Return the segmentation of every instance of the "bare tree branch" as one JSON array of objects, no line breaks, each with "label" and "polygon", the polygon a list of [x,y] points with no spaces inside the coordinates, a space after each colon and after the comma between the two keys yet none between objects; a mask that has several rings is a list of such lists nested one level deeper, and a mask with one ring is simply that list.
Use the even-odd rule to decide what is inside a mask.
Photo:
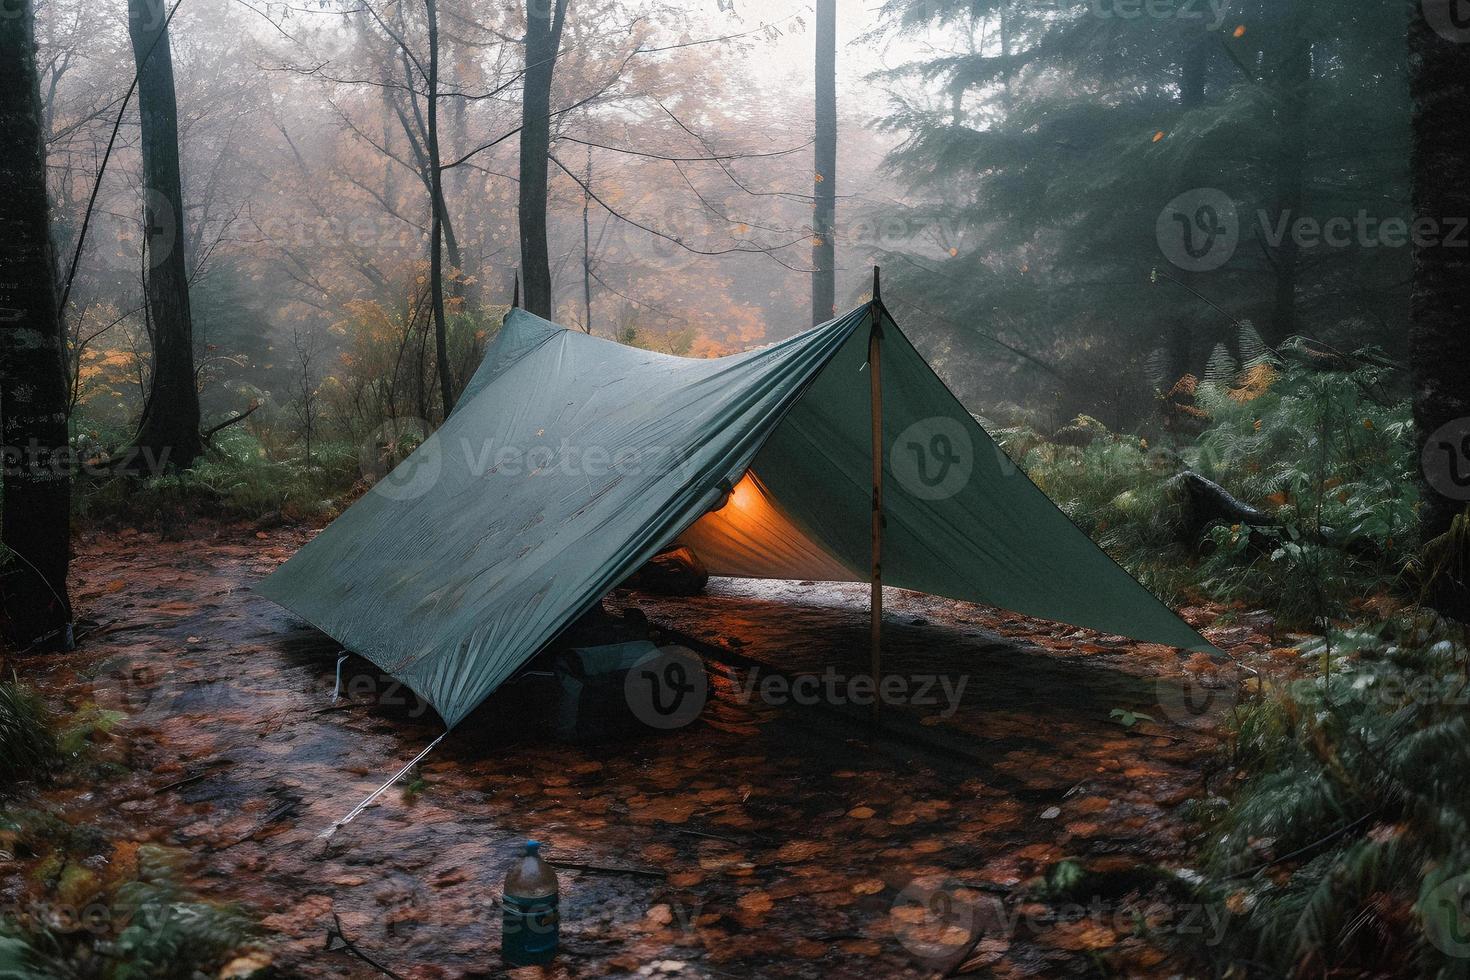
[{"label": "bare tree branch", "polygon": [[548,158],[586,192],[588,196],[616,218],[651,235],[670,242],[691,253],[710,256],[738,253],[765,254],[784,267],[794,271],[808,272],[783,261],[774,253],[808,241],[810,237],[806,235],[787,243],[776,246],[737,246],[721,249],[706,249],[690,245],[679,238],[642,223],[615,210],[553,154]]}]

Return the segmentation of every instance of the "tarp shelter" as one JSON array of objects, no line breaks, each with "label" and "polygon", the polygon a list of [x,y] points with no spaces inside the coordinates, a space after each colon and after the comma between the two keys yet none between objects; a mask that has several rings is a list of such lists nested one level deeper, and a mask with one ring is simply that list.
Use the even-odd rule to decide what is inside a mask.
[{"label": "tarp shelter", "polygon": [[784,340],[743,354],[693,360],[627,347],[512,310],[451,415],[413,454],[258,587],[261,591],[418,692],[452,728],[566,627],[661,549],[677,541],[692,545],[714,575],[867,581],[870,575],[873,453],[868,355],[871,335],[879,330],[883,499],[882,575],[884,583],[1181,648],[1214,649],[1098,548],[1008,459],[919,354],[878,302]]}]

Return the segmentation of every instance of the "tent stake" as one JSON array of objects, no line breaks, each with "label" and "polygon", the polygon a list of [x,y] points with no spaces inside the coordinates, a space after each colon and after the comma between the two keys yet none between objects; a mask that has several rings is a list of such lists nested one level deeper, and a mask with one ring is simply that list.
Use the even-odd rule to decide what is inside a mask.
[{"label": "tent stake", "polygon": [[875,724],[880,720],[881,695],[882,583],[881,556],[883,533],[882,476],[883,458],[881,366],[882,310],[879,275],[879,268],[875,266],[873,272],[872,321],[870,331],[868,354],[870,389],[872,477],[871,532],[870,654],[873,686],[872,719]]},{"label": "tent stake", "polygon": [[512,308],[520,308],[520,282],[519,271],[517,268],[514,273],[513,286],[513,296],[510,304]]}]

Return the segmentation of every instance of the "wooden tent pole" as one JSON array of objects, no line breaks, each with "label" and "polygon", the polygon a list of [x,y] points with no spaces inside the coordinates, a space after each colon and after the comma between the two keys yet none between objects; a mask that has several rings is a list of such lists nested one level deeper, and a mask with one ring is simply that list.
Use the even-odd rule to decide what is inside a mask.
[{"label": "wooden tent pole", "polygon": [[876,265],[873,271],[873,281],[868,360],[870,387],[872,483],[871,528],[870,654],[873,687],[872,718],[875,724],[879,721],[881,704],[882,573],[881,558],[884,522],[882,501],[883,461],[881,363],[882,315],[879,269]]}]

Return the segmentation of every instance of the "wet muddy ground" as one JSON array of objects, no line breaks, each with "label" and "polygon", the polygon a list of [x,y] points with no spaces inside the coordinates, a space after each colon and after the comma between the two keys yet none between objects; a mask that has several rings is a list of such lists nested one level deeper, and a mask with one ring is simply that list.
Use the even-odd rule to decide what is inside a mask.
[{"label": "wet muddy ground", "polygon": [[[326,842],[318,836],[442,732],[437,717],[359,658],[343,664],[344,700],[333,704],[337,644],[249,590],[302,543],[309,531],[221,529],[205,540],[163,542],[135,531],[80,543],[74,569],[77,613],[99,624],[74,653],[12,663],[52,698],[117,707],[129,715],[112,736],[125,742],[134,774],[46,791],[28,803],[101,828],[113,848],[154,840],[189,852],[193,886],[207,897],[237,901],[261,918],[273,960],[285,976],[374,977],[379,971],[325,944],[333,925],[400,977],[500,976],[498,887],[519,842],[534,836],[562,868],[563,953],[546,975],[795,976],[1094,975],[1104,969],[1136,976],[1190,972],[1187,948],[1208,942],[1214,921],[1169,882],[1190,860],[1182,803],[1203,793],[1217,738],[1177,696],[1175,652],[899,590],[886,593],[885,673],[895,678],[877,730],[851,681],[867,672],[867,587],[716,580],[705,597],[674,599],[615,592],[609,609],[640,608],[652,625],[706,657],[708,704],[691,725],[630,741],[576,747],[553,739],[546,680],[508,684],[438,747],[414,774]],[[16,861],[0,865],[0,896],[13,902],[43,887]],[[1206,633],[1245,652],[1267,644],[1251,627]],[[1078,888],[1042,890],[1035,879],[1071,871]]]}]

